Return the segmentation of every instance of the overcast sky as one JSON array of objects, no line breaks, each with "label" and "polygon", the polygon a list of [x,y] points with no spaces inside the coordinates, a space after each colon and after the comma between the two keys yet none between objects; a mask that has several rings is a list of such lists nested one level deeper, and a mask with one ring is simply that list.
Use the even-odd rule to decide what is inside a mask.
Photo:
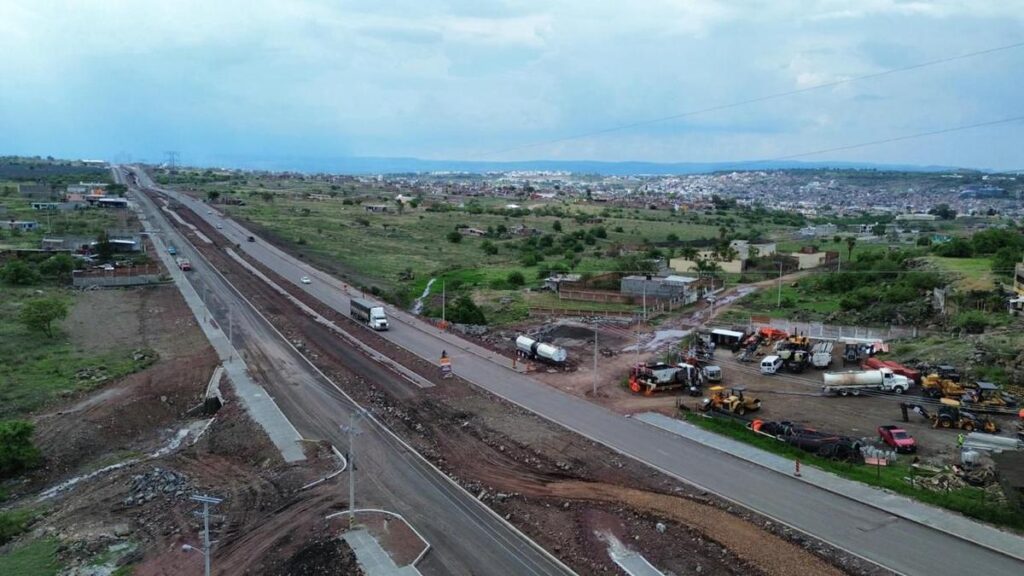
[{"label": "overcast sky", "polygon": [[[164,150],[180,150],[182,161],[204,163],[234,157],[412,156],[421,158],[498,160],[553,159],[679,161],[728,161],[771,158],[1024,115],[1024,47],[727,110],[552,143],[556,139],[1024,41],[1024,0],[762,0],[719,2],[700,0],[511,0],[329,0],[167,0],[163,2],[0,0],[0,152],[111,159],[127,154],[156,161]],[[816,156],[805,159],[951,165],[1005,169],[1024,168],[1024,121]]]}]

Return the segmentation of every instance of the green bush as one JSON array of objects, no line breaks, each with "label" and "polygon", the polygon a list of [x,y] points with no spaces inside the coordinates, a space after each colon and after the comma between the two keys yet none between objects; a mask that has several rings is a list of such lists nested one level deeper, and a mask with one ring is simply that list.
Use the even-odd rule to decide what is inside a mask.
[{"label": "green bush", "polygon": [[990,324],[989,320],[986,315],[978,311],[970,310],[957,315],[954,321],[954,326],[959,329],[968,333],[975,334],[979,334],[984,332],[986,327]]},{"label": "green bush", "polygon": [[32,442],[32,435],[34,431],[34,425],[30,422],[24,421],[10,420],[8,421],[0,421],[0,478],[7,477],[35,466],[41,457],[39,451]]},{"label": "green bush", "polygon": [[515,287],[522,287],[525,283],[525,277],[520,271],[514,271],[508,274],[507,279],[508,284]]},{"label": "green bush", "polygon": [[5,544],[19,535],[25,532],[34,515],[32,511],[28,509],[17,509],[15,510],[0,512],[0,545]]},{"label": "green bush", "polygon": [[446,237],[449,242],[456,244],[462,242],[462,234],[457,231],[453,231],[448,233]]},{"label": "green bush", "polygon": [[25,286],[34,284],[39,281],[39,275],[34,267],[21,260],[13,260],[6,264],[0,272],[0,277],[8,284]]}]

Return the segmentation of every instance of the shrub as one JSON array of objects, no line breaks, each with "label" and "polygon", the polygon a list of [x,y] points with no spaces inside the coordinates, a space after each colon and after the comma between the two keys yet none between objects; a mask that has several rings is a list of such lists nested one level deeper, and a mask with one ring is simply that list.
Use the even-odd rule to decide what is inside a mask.
[{"label": "shrub", "polygon": [[32,435],[34,431],[34,426],[31,422],[14,420],[0,422],[0,478],[7,477],[27,469],[31,468],[37,464],[40,458],[39,451],[32,442]]},{"label": "shrub", "polygon": [[457,231],[453,231],[448,233],[446,237],[448,241],[454,244],[460,243],[462,240],[462,235]]},{"label": "shrub", "polygon": [[508,284],[515,287],[520,287],[525,284],[525,280],[524,275],[518,271],[514,271],[508,274],[507,279]]},{"label": "shrub", "polygon": [[30,285],[39,282],[39,274],[34,268],[25,262],[20,260],[13,260],[6,264],[0,272],[0,277],[9,284],[16,285]]},{"label": "shrub", "polygon": [[968,333],[975,334],[983,333],[985,329],[989,324],[988,318],[982,313],[978,311],[971,310],[958,314],[954,321],[955,327]]}]

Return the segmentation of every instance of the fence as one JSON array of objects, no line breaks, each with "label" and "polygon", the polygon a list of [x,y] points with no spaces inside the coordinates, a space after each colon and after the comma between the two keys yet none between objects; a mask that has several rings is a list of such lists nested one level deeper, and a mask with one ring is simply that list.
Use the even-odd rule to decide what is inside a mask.
[{"label": "fence", "polygon": [[74,271],[72,279],[72,285],[77,288],[130,286],[151,284],[163,281],[163,274],[158,266],[150,264],[128,268],[116,268],[112,270],[95,270]]},{"label": "fence", "polygon": [[530,316],[563,316],[586,317],[592,317],[611,316],[625,318],[631,318],[631,324],[637,317],[637,312],[621,311],[587,310],[582,309],[539,307],[529,307],[528,312]]},{"label": "fence", "polygon": [[636,297],[611,291],[590,290],[568,289],[563,288],[558,293],[559,299],[564,300],[572,300],[596,302],[607,302],[627,304],[635,304]]},{"label": "fence", "polygon": [[776,318],[752,316],[748,320],[748,329],[752,330],[762,326],[768,326],[785,331],[791,334],[801,334],[811,338],[822,339],[839,339],[882,341],[900,338],[916,337],[932,333],[930,331],[911,326],[868,327],[856,326],[830,325],[817,322],[800,322]]}]

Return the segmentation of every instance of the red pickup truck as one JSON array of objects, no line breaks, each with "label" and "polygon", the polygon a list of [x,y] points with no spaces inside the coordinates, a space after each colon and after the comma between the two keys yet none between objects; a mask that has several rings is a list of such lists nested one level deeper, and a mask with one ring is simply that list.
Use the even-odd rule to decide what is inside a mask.
[{"label": "red pickup truck", "polygon": [[912,453],[916,452],[916,441],[905,430],[896,426],[887,425],[878,427],[878,433],[883,442],[891,447],[898,453]]}]

